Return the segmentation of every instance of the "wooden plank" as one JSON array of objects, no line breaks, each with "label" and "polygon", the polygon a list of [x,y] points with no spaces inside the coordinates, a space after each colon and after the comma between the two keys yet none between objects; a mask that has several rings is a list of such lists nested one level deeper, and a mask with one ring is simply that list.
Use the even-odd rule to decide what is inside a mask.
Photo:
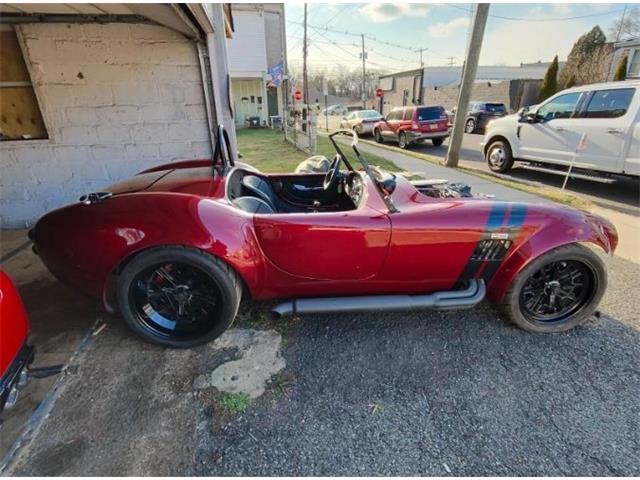
[{"label": "wooden plank", "polygon": [[133,13],[126,5],[114,3],[102,3],[98,4],[92,4],[97,8],[106,13],[115,15],[120,14],[130,15]]},{"label": "wooden plank", "polygon": [[0,31],[0,82],[31,81],[22,54],[15,31]]},{"label": "wooden plank", "polygon": [[0,89],[0,140],[40,139],[44,139],[48,138],[46,130],[39,108],[35,94],[32,87],[17,87],[15,88],[6,88]]}]

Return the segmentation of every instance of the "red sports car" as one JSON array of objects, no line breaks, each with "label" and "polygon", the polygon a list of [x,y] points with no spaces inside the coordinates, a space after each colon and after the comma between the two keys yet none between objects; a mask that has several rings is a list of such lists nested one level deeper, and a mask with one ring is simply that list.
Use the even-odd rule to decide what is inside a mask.
[{"label": "red sports car", "polygon": [[4,409],[6,404],[10,405],[14,403],[17,396],[17,387],[26,380],[26,368],[33,359],[33,348],[28,344],[29,323],[21,300],[17,290],[10,278],[4,271],[0,270],[0,373],[1,377],[0,384],[0,410]]},{"label": "red sports car", "polygon": [[130,328],[148,341],[175,347],[189,347],[215,339],[232,324],[242,296],[254,299],[288,299],[273,309],[276,315],[350,311],[471,308],[487,297],[518,326],[533,332],[555,332],[569,329],[588,319],[598,306],[608,282],[605,267],[598,255],[585,245],[591,244],[611,254],[617,245],[617,234],[611,222],[585,212],[559,207],[502,202],[478,198],[433,198],[427,189],[370,165],[357,149],[357,136],[351,145],[364,170],[355,170],[332,137],[336,153],[328,173],[265,174],[230,159],[225,133],[220,129],[214,160],[183,161],[155,167],[42,217],[31,232],[37,253],[57,278],[101,299],[107,311],[119,310]]}]

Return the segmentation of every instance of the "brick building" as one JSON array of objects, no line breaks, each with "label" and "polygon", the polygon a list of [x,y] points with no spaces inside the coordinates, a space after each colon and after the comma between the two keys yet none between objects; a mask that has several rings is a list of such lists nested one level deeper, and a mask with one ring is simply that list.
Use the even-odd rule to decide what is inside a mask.
[{"label": "brick building", "polygon": [[221,5],[169,4],[3,4],[0,8],[0,91],[2,106],[0,125],[0,223],[3,228],[19,228],[30,224],[45,212],[75,200],[80,196],[157,164],[176,160],[211,156],[216,125],[222,123],[233,132],[233,119],[230,113],[225,36],[231,35],[232,21],[229,10]]}]

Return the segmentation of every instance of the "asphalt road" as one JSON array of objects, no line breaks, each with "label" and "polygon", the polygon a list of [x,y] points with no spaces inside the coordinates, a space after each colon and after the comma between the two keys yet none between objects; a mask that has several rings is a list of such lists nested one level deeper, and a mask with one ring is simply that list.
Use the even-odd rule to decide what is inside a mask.
[{"label": "asphalt road", "polygon": [[640,266],[616,257],[610,259],[610,287],[602,305],[603,316],[567,333],[548,335],[528,334],[504,322],[488,304],[467,312],[312,316],[286,323],[253,322],[266,305],[244,313],[251,320],[240,327],[280,328],[286,342],[281,354],[287,363],[279,383],[238,416],[222,413],[213,390],[195,391],[194,378],[241,354],[236,350],[220,352],[206,346],[190,350],[167,350],[147,345],[131,335],[119,319],[111,317],[72,366],[54,408],[33,441],[8,473],[15,475],[397,475],[640,475],[640,300],[628,290],[640,277]]},{"label": "asphalt road", "polygon": [[[622,213],[633,215],[640,215],[640,183],[624,177],[617,177],[612,179],[613,183],[601,183],[594,181],[575,179],[570,179],[567,185],[567,190],[586,197],[599,206],[616,210]],[[481,144],[484,136],[480,134],[464,134],[460,155],[461,165],[480,169],[491,173],[483,157]],[[514,168],[505,176],[520,180],[524,180],[554,187],[561,187],[564,180],[563,176],[527,169],[525,165],[516,162]],[[448,147],[448,138],[441,147],[435,147],[428,142],[414,145],[410,147],[414,151],[436,156],[444,160]]]}]

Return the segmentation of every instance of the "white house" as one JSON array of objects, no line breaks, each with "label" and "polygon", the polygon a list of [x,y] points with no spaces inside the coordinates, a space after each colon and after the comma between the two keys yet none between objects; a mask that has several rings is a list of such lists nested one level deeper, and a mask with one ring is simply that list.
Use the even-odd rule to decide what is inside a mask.
[{"label": "white house", "polygon": [[[286,57],[285,16],[283,4],[233,4],[234,37],[227,41],[229,57],[229,67],[231,78],[235,121],[237,126],[244,126],[247,119],[258,117],[261,125],[269,125],[271,117],[282,116],[284,99],[281,78],[272,79],[269,71],[281,64],[283,75]],[[278,86],[273,85],[274,79]]]}]

